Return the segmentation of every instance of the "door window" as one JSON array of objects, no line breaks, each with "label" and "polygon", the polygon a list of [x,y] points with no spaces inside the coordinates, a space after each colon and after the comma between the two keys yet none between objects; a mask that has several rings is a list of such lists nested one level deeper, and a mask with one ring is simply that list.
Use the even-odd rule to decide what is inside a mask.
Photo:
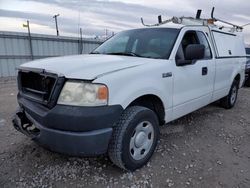
[{"label": "door window", "polygon": [[189,31],[187,32],[186,32],[178,49],[176,56],[176,60],[186,60],[185,55],[185,51],[187,46],[191,44],[203,44],[205,47],[205,55],[204,59],[211,59],[212,57],[211,49],[208,42],[206,37],[203,32],[197,31],[199,32],[193,31]]},{"label": "door window", "polygon": [[195,31],[189,31],[187,32],[186,32],[182,40],[177,52],[176,56],[176,60],[186,60],[185,55],[185,51],[187,46],[191,44],[199,44],[199,41],[197,35]]},{"label": "door window", "polygon": [[209,45],[208,41],[205,35],[203,34],[205,33],[203,33],[199,31],[200,32],[197,32],[198,37],[201,45],[202,43],[205,47],[205,57],[203,58],[207,59],[211,59],[212,57],[211,49]]}]

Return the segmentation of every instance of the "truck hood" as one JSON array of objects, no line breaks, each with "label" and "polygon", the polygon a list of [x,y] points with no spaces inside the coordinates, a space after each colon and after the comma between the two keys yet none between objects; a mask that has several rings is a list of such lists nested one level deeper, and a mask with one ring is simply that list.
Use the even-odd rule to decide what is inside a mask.
[{"label": "truck hood", "polygon": [[33,61],[20,65],[20,69],[36,70],[37,69],[44,70],[47,72],[57,73],[59,75],[65,76],[66,78],[77,79],[93,80],[104,75],[119,71],[141,65],[146,63],[145,59],[138,58],[134,57],[123,56],[107,55],[96,55],[92,54],[90,55],[80,55],[60,57],[53,58],[49,58],[38,60]]}]

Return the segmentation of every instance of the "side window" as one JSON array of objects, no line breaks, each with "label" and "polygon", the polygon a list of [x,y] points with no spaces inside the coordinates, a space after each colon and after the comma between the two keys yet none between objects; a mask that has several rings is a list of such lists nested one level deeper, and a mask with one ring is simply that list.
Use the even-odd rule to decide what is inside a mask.
[{"label": "side window", "polygon": [[202,43],[205,47],[205,59],[211,59],[212,57],[211,49],[207,40],[206,36],[203,34],[205,33],[203,33],[199,31],[200,32],[197,32],[198,37],[201,45]]},{"label": "side window", "polygon": [[185,51],[187,46],[191,44],[203,44],[205,47],[205,55],[204,59],[211,59],[212,57],[211,49],[209,45],[208,41],[204,33],[199,31],[198,32],[194,31],[188,31],[184,36],[180,45],[177,52],[176,56],[176,60],[185,60]]},{"label": "side window", "polygon": [[187,46],[191,44],[199,44],[199,41],[197,35],[195,31],[188,31],[184,36],[178,49],[176,56],[176,60],[183,60],[187,59],[185,57],[185,51]]}]

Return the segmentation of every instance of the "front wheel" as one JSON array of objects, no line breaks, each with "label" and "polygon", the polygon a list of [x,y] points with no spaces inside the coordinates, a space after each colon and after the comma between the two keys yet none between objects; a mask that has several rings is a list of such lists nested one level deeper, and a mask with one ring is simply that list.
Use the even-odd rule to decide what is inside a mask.
[{"label": "front wheel", "polygon": [[127,108],[121,116],[119,120],[114,127],[113,135],[109,147],[109,151],[108,151],[111,161],[119,167],[126,170],[133,171],[141,167],[147,163],[153,154],[158,142],[159,134],[159,124],[158,119],[155,113],[151,110],[147,108],[138,106],[133,106]]},{"label": "front wheel", "polygon": [[229,93],[226,97],[222,98],[220,102],[221,102],[221,106],[227,109],[229,109],[233,108],[237,100],[238,94],[239,83],[235,80],[234,81],[232,85]]}]

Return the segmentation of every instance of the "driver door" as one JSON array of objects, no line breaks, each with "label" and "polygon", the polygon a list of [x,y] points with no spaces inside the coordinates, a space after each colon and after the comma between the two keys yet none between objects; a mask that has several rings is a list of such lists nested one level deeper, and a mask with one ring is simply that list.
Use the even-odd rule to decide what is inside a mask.
[{"label": "driver door", "polygon": [[[176,62],[174,78],[173,99],[173,118],[175,119],[189,113],[206,105],[210,103],[212,96],[214,82],[215,72],[215,62],[213,58],[212,52],[206,35],[203,30],[198,31],[186,30],[183,34],[175,59]],[[178,60],[185,60],[185,48],[190,44],[201,44],[205,45],[205,55],[204,59],[198,60],[195,63],[183,66],[178,66]]]}]

